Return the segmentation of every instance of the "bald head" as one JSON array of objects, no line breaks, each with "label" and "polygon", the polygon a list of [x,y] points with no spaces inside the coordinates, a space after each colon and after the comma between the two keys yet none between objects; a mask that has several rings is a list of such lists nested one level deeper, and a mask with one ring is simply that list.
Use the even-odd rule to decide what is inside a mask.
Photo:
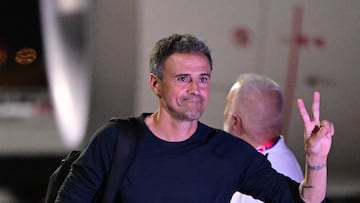
[{"label": "bald head", "polygon": [[274,81],[267,77],[255,74],[242,74],[231,88],[227,97],[226,105],[224,113],[224,130],[244,139],[254,146],[263,144],[265,142],[278,136],[281,132],[281,124],[283,109],[283,100],[280,86]]}]

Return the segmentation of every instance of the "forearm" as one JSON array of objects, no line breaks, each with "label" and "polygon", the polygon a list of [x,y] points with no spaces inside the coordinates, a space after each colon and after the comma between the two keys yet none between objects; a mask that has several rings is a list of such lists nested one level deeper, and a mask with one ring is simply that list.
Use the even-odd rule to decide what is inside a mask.
[{"label": "forearm", "polygon": [[318,203],[325,199],[326,194],[327,176],[327,161],[326,157],[312,157],[307,156],[306,158],[306,162],[305,177],[301,184],[300,185],[299,189],[300,195],[304,202],[311,203]]}]

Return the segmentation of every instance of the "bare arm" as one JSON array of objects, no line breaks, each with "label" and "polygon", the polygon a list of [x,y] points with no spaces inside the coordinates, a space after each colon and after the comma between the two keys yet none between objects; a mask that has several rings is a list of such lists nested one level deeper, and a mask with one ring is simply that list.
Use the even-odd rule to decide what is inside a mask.
[{"label": "bare arm", "polygon": [[334,134],[334,127],[332,123],[328,121],[324,120],[320,122],[320,92],[314,92],[312,107],[312,119],[309,115],[305,107],[304,103],[302,99],[298,99],[298,108],[304,123],[304,137],[306,157],[306,161],[305,176],[299,188],[300,195],[305,202],[312,203],[316,203],[320,202],[324,199],[326,194],[327,176],[327,157],[329,153],[331,146],[332,137]]}]

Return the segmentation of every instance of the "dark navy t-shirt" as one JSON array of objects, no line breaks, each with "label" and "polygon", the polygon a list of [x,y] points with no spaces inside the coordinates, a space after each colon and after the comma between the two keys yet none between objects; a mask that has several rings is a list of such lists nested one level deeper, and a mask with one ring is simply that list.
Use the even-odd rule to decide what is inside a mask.
[{"label": "dark navy t-shirt", "polygon": [[[197,203],[201,202],[222,203],[229,202],[234,192],[239,191],[245,194],[249,194],[264,201],[280,203],[302,202],[299,196],[298,188],[299,184],[276,172],[264,156],[256,151],[253,147],[242,140],[222,131],[211,128],[199,122],[196,132],[188,139],[182,142],[167,142],[156,137],[145,125],[144,120],[147,114],[143,114],[140,118],[140,126],[145,133],[140,136],[136,150],[134,159],[131,163],[123,182],[119,184],[121,190],[117,197],[118,202],[133,203]],[[72,170],[60,190],[56,200],[57,203],[78,202],[84,203],[91,202],[106,178],[106,174],[111,165],[116,145],[117,131],[113,125],[106,125],[97,131],[78,159],[73,165]]]}]

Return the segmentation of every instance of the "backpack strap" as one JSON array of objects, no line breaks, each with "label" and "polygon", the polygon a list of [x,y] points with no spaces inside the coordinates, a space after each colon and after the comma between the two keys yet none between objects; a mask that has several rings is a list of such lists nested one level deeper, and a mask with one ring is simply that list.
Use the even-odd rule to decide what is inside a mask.
[{"label": "backpack strap", "polygon": [[134,116],[127,119],[111,118],[109,122],[115,122],[118,129],[117,146],[115,150],[115,154],[112,162],[110,170],[102,196],[102,202],[105,203],[115,202],[116,196],[120,190],[120,187],[129,166],[134,156],[138,137],[141,135],[140,129],[142,129],[138,120]]}]

